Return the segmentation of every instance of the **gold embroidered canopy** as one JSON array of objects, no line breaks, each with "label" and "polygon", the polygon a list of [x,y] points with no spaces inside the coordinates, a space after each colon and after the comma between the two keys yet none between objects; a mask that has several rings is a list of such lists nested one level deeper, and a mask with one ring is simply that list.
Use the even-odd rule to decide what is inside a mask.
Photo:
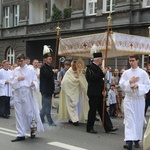
[{"label": "gold embroidered canopy", "polygon": [[[91,58],[92,56],[90,53],[91,49],[94,44],[97,46],[97,50],[103,52],[104,55],[103,56],[105,55],[106,46],[106,42],[107,32],[105,33],[94,34],[81,36],[60,39],[59,46],[58,55],[63,56],[73,56],[86,57]],[[144,54],[150,54],[150,38],[146,37],[132,35],[119,33],[114,32],[110,34],[109,33],[108,44],[108,58],[123,56],[129,55],[129,53]]]}]

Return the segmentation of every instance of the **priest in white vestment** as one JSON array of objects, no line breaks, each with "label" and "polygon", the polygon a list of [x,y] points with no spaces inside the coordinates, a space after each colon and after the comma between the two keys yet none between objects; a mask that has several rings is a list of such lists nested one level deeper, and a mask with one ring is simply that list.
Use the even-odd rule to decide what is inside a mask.
[{"label": "priest in white vestment", "polygon": [[13,142],[25,140],[25,136],[26,132],[31,132],[31,138],[35,137],[33,135],[34,130],[33,132],[31,129],[31,126],[34,119],[34,124],[35,130],[36,128],[38,132],[44,131],[40,116],[40,113],[36,102],[33,96],[33,91],[36,91],[39,87],[38,80],[36,75],[33,69],[26,64],[24,54],[20,53],[17,57],[18,65],[19,65],[13,72],[13,74],[10,80],[11,80],[12,87],[14,88],[14,106],[16,121],[17,137],[13,140],[11,141]]},{"label": "priest in white vestment", "polygon": [[4,66],[2,67],[4,68],[0,69],[0,117],[5,118],[9,118],[10,112],[10,98],[12,95],[12,89],[9,82],[10,77],[12,73],[12,71],[8,69],[9,65],[9,62],[7,60],[3,60],[2,64]]},{"label": "priest in white vestment", "polygon": [[86,93],[87,95],[87,82],[85,77],[82,72],[78,73],[77,70],[76,65],[76,61],[72,61],[71,66],[67,71],[65,74],[61,83],[61,88],[59,106],[59,119],[70,119],[70,120],[74,125],[78,125],[79,120],[80,121],[84,121],[87,119],[88,111],[89,107],[87,98]]},{"label": "priest in white vestment", "polygon": [[145,102],[145,94],[149,91],[150,87],[150,81],[148,75],[143,69],[139,68],[138,64],[139,62],[139,56],[137,55],[132,55],[129,57],[129,61],[131,68],[125,71],[124,72],[119,83],[120,86],[125,93],[124,104],[124,114],[125,132],[124,130],[125,137],[124,141],[126,142],[126,145],[124,145],[124,148],[130,150],[132,150],[132,145],[134,141],[134,147],[139,148],[140,146],[139,141],[143,140],[142,139],[143,133],[143,128],[145,117],[144,118]]}]

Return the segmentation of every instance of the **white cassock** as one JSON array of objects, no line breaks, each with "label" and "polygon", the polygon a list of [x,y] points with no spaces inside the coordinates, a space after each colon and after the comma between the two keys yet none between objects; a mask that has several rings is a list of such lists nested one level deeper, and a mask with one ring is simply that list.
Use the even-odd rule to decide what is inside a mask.
[{"label": "white cassock", "polygon": [[[34,98],[36,101],[38,105],[38,108],[41,109],[42,108],[42,104],[41,100],[42,102],[41,98],[41,94],[39,90],[39,87],[37,90],[33,92]],[[39,68],[35,68],[33,67],[34,70],[38,78],[40,73],[40,69]],[[40,81],[39,78],[38,79],[38,85]]]},{"label": "white cassock", "polygon": [[[30,127],[32,119],[36,119],[35,120],[37,123],[37,131],[40,132],[44,131],[44,129],[41,121],[40,114],[37,104],[33,96],[33,91],[37,90],[39,87],[38,80],[36,75],[33,69],[26,65],[23,67],[17,67],[13,72],[13,74],[11,78],[11,82],[12,86],[14,89],[14,105],[16,120],[16,121],[17,136],[25,136],[26,132],[31,132]],[[18,81],[18,77],[21,76],[22,76],[26,79],[22,81]],[[35,87],[31,87],[31,85],[32,81],[35,85]]]},{"label": "white cassock", "polygon": [[11,84],[5,84],[6,80],[10,81],[9,80],[12,73],[12,71],[10,70],[6,70],[2,68],[1,70],[0,68],[0,96],[6,96],[11,97],[12,95],[12,89],[10,85]]},{"label": "white cassock", "polygon": [[[144,115],[145,105],[145,94],[149,91],[150,87],[150,81],[147,73],[143,70],[138,67],[136,69],[132,69],[132,68],[125,71],[124,72],[119,83],[120,86],[125,93],[124,104],[124,114],[125,132],[125,137],[124,141],[131,141],[142,140],[143,132],[143,127],[145,119]],[[133,91],[130,87],[134,85],[131,85],[129,81],[132,77],[139,77],[139,81],[135,84],[138,84],[138,89],[137,89]]]}]

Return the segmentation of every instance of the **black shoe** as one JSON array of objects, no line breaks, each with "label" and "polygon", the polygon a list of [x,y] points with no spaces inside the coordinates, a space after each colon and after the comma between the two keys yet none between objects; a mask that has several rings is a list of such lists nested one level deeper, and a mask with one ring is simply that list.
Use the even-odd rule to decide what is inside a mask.
[{"label": "black shoe", "polygon": [[9,119],[9,116],[4,114],[5,115],[1,115],[2,118]]},{"label": "black shoe", "polygon": [[70,124],[74,123],[69,119],[68,122]]},{"label": "black shoe", "polygon": [[77,121],[78,122],[73,122],[71,123],[75,126],[79,126],[79,122]]},{"label": "black shoe", "polygon": [[99,121],[101,120],[96,117],[95,118],[95,121]]},{"label": "black shoe", "polygon": [[113,128],[105,132],[108,133],[114,132],[118,130],[118,128]]},{"label": "black shoe", "polygon": [[97,133],[98,132],[93,129],[89,130],[87,130],[88,133],[97,134]]},{"label": "black shoe", "polygon": [[25,136],[21,137],[17,137],[13,140],[10,141],[13,142],[21,141],[25,140]]},{"label": "black shoe", "polygon": [[132,145],[127,144],[122,147],[125,149],[132,150]]}]

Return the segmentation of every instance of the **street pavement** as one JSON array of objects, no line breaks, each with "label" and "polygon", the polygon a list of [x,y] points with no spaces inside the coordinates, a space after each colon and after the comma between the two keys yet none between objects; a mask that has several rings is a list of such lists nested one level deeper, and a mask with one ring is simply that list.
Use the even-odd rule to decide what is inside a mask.
[{"label": "street pavement", "polygon": [[[123,150],[124,141],[124,137],[123,118],[117,118],[111,119],[113,123],[114,127],[118,127],[120,129],[115,133],[111,134],[109,133],[105,133],[100,120],[95,122],[95,127],[94,127],[98,132],[98,134],[91,134],[86,132],[86,122],[82,124],[81,122],[79,126],[73,126],[72,124],[68,124],[67,120],[64,120],[60,122],[59,123],[58,118],[57,109],[52,109],[52,116],[54,120],[54,121],[57,125],[58,126],[54,127],[49,126],[47,123],[43,123],[45,131],[42,133],[37,133],[36,138],[34,139],[30,139],[30,137],[29,132],[26,136],[26,141],[16,142],[11,143],[11,139],[13,139],[16,137],[15,120],[14,109],[11,109],[11,115],[9,119],[6,119],[0,118],[0,150],[31,150],[29,149],[36,150]],[[55,105],[58,106],[59,101],[59,97],[55,97]],[[148,119],[150,115],[150,110],[148,109],[146,120],[148,120]],[[146,125],[145,123],[144,127],[144,131],[145,131]],[[133,150],[137,150],[139,149],[133,148]]]}]

